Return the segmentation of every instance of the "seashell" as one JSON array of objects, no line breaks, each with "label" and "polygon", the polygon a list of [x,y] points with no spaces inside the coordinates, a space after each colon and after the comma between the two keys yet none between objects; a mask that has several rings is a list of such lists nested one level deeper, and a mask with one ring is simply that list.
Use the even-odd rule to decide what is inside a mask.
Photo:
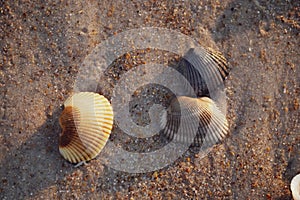
[{"label": "seashell", "polygon": [[293,199],[296,200],[300,200],[300,174],[297,175],[292,179],[290,187],[292,192]]},{"label": "seashell", "polygon": [[190,84],[194,91],[189,91],[189,93],[196,94],[197,97],[205,96],[209,96],[208,81],[212,90],[217,89],[220,84],[222,84],[224,79],[228,75],[229,71],[226,60],[222,54],[216,51],[211,49],[207,49],[199,48],[195,49],[191,48],[180,61],[178,66],[179,66],[177,70],[185,77]]},{"label": "seashell", "polygon": [[[174,99],[172,101],[166,112],[164,112],[161,118],[161,127],[164,133],[169,139],[197,146],[210,146],[219,142],[228,134],[228,123],[225,114],[223,114],[215,102],[210,98],[210,92],[214,92],[221,88],[223,82],[229,72],[226,60],[221,53],[210,49],[199,48],[193,49],[193,48],[188,51],[180,62],[177,69],[187,80],[191,87],[185,86],[187,92],[186,96],[181,96]],[[188,91],[190,87],[194,91]],[[196,93],[196,98],[194,98]]]},{"label": "seashell", "polygon": [[62,129],[62,132],[59,138],[59,150],[62,156],[71,163],[77,163],[91,160],[97,156],[105,145],[110,135],[113,124],[113,112],[112,107],[109,102],[105,97],[95,93],[89,92],[81,92],[75,94],[67,99],[64,103],[64,109],[59,119],[59,122]]},{"label": "seashell", "polygon": [[163,131],[167,138],[174,140],[178,142],[182,142],[190,144],[194,144],[196,146],[208,145],[209,146],[214,144],[222,140],[226,135],[228,131],[228,125],[227,120],[225,116],[219,109],[213,100],[207,97],[196,98],[181,96],[173,100],[172,101],[166,112],[164,112],[161,118],[161,127]]}]

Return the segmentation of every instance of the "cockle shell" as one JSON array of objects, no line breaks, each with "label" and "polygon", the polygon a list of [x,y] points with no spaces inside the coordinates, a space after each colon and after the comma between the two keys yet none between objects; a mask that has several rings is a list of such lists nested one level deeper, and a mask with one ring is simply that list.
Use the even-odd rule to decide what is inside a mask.
[{"label": "cockle shell", "polygon": [[[186,78],[190,85],[193,89],[192,94],[196,94],[197,97],[205,96],[209,96],[209,92],[208,83],[209,82],[211,88],[209,89],[213,90],[217,89],[220,84],[223,84],[223,81],[229,72],[228,66],[226,60],[222,54],[214,50],[210,49],[195,49],[191,48],[180,61],[178,66],[178,71]],[[191,60],[194,64],[194,65],[190,63]],[[187,89],[190,88],[186,86]]]},{"label": "cockle shell", "polygon": [[197,146],[206,145],[210,146],[222,140],[226,135],[228,131],[228,125],[226,117],[219,109],[213,100],[207,97],[196,98],[181,96],[173,100],[167,110],[162,116],[161,121],[161,126],[165,135],[170,139],[180,142],[191,144]]},{"label": "cockle shell", "polygon": [[294,200],[300,200],[300,174],[297,175],[292,179],[290,187],[291,187],[292,195]]},{"label": "cockle shell", "polygon": [[228,75],[228,67],[225,58],[219,53],[217,51],[200,48],[195,49],[191,48],[179,63],[177,70],[185,77],[188,83],[184,85],[187,92],[186,96],[180,96],[173,99],[166,112],[162,115],[161,122],[161,128],[163,129],[163,133],[170,139],[177,141],[195,145],[196,146],[210,146],[222,140],[228,134],[228,123],[225,114],[222,113],[215,101],[210,98],[210,92],[215,92],[220,89],[226,76]]},{"label": "cockle shell", "polygon": [[90,160],[97,156],[105,145],[110,135],[113,124],[113,112],[112,107],[109,102],[105,97],[95,93],[89,92],[81,92],[75,94],[67,99],[64,104],[64,109],[59,119],[59,122],[62,129],[62,132],[59,138],[59,150],[62,156],[71,163],[77,163]]}]

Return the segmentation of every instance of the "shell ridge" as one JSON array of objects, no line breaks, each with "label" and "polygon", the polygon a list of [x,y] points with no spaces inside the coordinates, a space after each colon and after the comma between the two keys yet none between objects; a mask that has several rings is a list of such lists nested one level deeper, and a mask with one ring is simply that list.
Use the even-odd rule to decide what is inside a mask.
[{"label": "shell ridge", "polygon": [[[66,121],[60,124],[63,130],[63,134],[60,137],[60,141],[59,150],[63,157],[70,162],[74,163],[91,160],[97,156],[103,148],[108,140],[111,130],[113,126],[113,111],[111,106],[108,100],[103,96],[96,93],[88,92],[79,92],[68,98],[64,103],[65,108],[70,107],[77,112],[72,112],[72,117],[66,120],[66,114],[64,110],[60,118]],[[64,141],[67,145],[62,145]]]}]

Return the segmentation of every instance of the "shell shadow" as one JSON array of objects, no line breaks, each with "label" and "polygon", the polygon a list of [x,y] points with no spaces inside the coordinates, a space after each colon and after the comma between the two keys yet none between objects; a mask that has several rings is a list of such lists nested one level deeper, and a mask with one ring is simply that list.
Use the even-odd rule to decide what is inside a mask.
[{"label": "shell shadow", "polygon": [[0,199],[11,199],[28,198],[34,196],[39,192],[62,181],[65,174],[71,173],[74,169],[71,164],[69,164],[60,156],[58,149],[58,137],[60,128],[59,127],[58,118],[61,111],[60,109],[56,109],[53,113],[51,117],[49,116],[42,126],[29,138],[24,143],[18,147],[10,149],[1,162],[0,175],[1,173]]}]

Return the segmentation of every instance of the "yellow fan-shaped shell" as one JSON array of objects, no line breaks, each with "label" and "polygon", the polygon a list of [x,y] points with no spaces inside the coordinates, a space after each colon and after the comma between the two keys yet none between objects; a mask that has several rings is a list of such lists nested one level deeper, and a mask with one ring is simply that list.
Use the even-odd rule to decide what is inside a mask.
[{"label": "yellow fan-shaped shell", "polygon": [[62,132],[59,138],[59,150],[62,156],[71,163],[77,163],[90,160],[97,156],[105,145],[109,137],[113,124],[113,112],[112,107],[106,98],[96,93],[88,92],[81,92],[75,94],[67,99],[64,104],[64,109],[59,120]]}]

